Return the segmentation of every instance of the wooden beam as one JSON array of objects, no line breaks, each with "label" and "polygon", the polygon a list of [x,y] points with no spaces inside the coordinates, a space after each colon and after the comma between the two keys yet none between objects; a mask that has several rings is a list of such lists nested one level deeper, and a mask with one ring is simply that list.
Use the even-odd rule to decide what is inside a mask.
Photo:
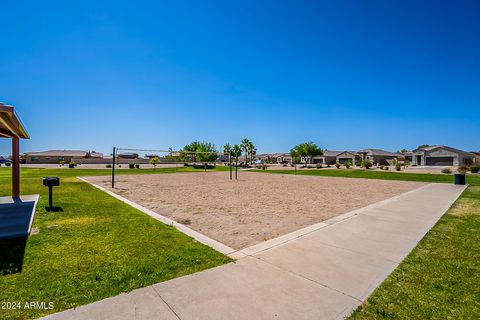
[{"label": "wooden beam", "polygon": [[12,135],[10,131],[0,128],[0,137],[12,138],[15,136],[13,135]]},{"label": "wooden beam", "polygon": [[20,157],[19,138],[15,137],[13,138],[12,139],[12,197],[15,198],[19,198],[20,196]]},{"label": "wooden beam", "polygon": [[11,136],[15,136],[21,138],[28,139],[29,137],[28,133],[21,122],[21,121],[15,112],[14,108],[10,106],[5,105],[2,103],[0,103],[0,127],[11,132]]},{"label": "wooden beam", "polygon": [[9,118],[7,118],[7,113],[4,113],[0,114],[0,126],[2,126],[7,130],[8,130],[14,134],[16,135],[16,131],[15,128],[11,122]]}]

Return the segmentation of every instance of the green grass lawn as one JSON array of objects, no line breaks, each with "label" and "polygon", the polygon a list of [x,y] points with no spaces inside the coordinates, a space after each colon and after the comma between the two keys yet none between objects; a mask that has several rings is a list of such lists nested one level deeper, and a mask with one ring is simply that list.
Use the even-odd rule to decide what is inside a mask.
[{"label": "green grass lawn", "polygon": [[[364,304],[351,315],[349,319],[480,319],[480,175],[467,175],[467,183],[471,185],[460,197],[452,207],[438,222],[399,266],[373,293]],[[296,174],[377,179],[453,183],[453,175],[403,173],[360,170],[299,170]],[[275,173],[293,174],[292,170],[272,170],[266,172]]]},{"label": "green grass lawn", "polygon": [[480,186],[470,186],[453,206],[439,221],[400,265],[374,292],[363,305],[351,315],[350,319],[480,319]]},{"label": "green grass lawn", "polygon": [[[409,181],[430,182],[439,183],[453,183],[453,175],[449,174],[426,174],[414,173],[394,172],[373,170],[353,169],[303,169],[301,170],[297,170],[297,175],[304,175],[325,176],[336,177],[357,178],[376,179]],[[480,174],[467,174],[466,176],[467,184],[474,185],[480,185]],[[250,170],[256,172],[262,172],[274,174],[294,174],[294,170],[288,169],[286,170]]]},{"label": "green grass lawn", "polygon": [[[24,244],[21,240],[0,241],[0,302],[17,302],[24,303],[29,301],[54,302],[55,310],[36,310],[30,309],[0,310],[0,319],[20,319],[33,318],[95,301],[127,291],[220,265],[229,262],[229,258],[197,242],[173,228],[163,224],[75,178],[78,175],[108,175],[110,170],[46,169],[22,168],[22,194],[40,194],[34,225],[40,232],[27,239],[21,270],[14,270],[18,266],[7,264],[9,257],[16,256]],[[47,212],[48,189],[42,186],[42,176],[59,176],[62,184],[54,189],[54,205],[63,207],[63,212]],[[0,171],[0,196],[10,195],[11,169],[2,167]],[[118,170],[118,174],[175,172],[174,169]],[[180,168],[179,171],[199,171],[191,168]]]}]

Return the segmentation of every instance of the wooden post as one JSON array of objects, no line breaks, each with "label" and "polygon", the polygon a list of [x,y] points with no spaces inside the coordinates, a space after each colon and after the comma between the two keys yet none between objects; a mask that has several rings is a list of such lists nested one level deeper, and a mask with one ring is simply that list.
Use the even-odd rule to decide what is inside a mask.
[{"label": "wooden post", "polygon": [[20,196],[20,161],[19,142],[19,138],[15,137],[13,138],[12,139],[12,197],[15,198],[19,198]]}]

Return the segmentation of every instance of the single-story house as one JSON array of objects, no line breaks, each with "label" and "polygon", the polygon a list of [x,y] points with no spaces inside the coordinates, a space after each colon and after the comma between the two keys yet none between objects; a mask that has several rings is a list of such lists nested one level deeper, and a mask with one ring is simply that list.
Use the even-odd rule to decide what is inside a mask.
[{"label": "single-story house", "polygon": [[360,156],[361,161],[369,161],[373,163],[375,165],[390,165],[393,160],[398,160],[402,155],[398,153],[391,152],[379,149],[364,149],[357,152]]},{"label": "single-story house", "polygon": [[469,165],[475,162],[475,154],[450,147],[440,145],[431,146],[422,148],[418,148],[413,151],[413,158],[412,165],[431,166],[460,166]]},{"label": "single-story house", "polygon": [[138,153],[128,152],[123,152],[125,153],[120,153],[116,154],[116,157],[124,159],[137,159],[139,158],[139,154]]},{"label": "single-story house", "polygon": [[94,151],[92,151],[90,152],[88,157],[90,158],[103,159],[103,153],[98,152]]},{"label": "single-story house", "polygon": [[403,157],[404,162],[405,161],[409,161],[412,162],[413,160],[413,152],[407,151],[409,152],[402,153]]},{"label": "single-story house", "polygon": [[337,156],[343,152],[339,151],[325,150],[322,155],[317,156],[312,158],[310,163],[317,164],[326,164],[328,165],[335,164],[337,160]]},{"label": "single-story house", "polygon": [[[71,161],[75,158],[90,158],[92,153],[88,151],[78,150],[46,150],[48,151],[34,152],[26,152],[23,157],[25,163],[30,164],[57,164],[61,161],[67,163]],[[95,152],[96,156],[99,154]]]},{"label": "single-story house", "polygon": [[311,163],[317,164],[321,164],[332,165],[336,163],[340,163],[343,164],[349,161],[353,163],[353,164],[360,159],[360,157],[357,152],[353,151],[341,151],[325,150],[323,155],[318,156],[311,158]]},{"label": "single-story house", "polygon": [[276,159],[276,163],[280,163],[278,164],[285,163],[292,163],[292,157],[287,153],[277,153],[272,155],[272,158]]},{"label": "single-story house", "polygon": [[358,153],[354,151],[343,151],[336,156],[336,162],[341,164],[345,164],[346,162],[350,162],[354,164],[361,159]]},{"label": "single-story house", "polygon": [[476,164],[480,164],[480,151],[478,152],[470,152],[473,153],[475,156],[475,162]]}]

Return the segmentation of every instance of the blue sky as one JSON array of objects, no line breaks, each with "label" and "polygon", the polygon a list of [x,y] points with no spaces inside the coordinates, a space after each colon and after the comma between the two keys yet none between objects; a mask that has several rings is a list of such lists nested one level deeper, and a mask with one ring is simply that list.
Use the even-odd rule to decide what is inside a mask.
[{"label": "blue sky", "polygon": [[[390,150],[415,147],[421,144],[443,144],[468,150],[480,150],[480,1],[313,1],[75,1],[1,1],[0,6],[4,23],[0,31],[0,101],[15,105],[32,138],[22,143],[23,152],[57,148],[92,149],[109,153],[113,145],[144,148],[179,148],[195,139],[213,141],[217,146],[249,137],[258,147],[260,152],[288,151],[295,144],[311,140],[329,150],[374,147]],[[9,140],[1,139],[0,154],[9,154]]]}]

